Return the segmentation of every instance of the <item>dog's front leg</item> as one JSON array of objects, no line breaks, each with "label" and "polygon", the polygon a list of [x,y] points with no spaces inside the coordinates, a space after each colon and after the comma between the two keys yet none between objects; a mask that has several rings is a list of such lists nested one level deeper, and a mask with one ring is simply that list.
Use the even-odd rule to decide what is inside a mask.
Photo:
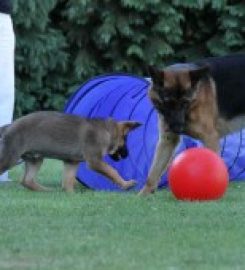
[{"label": "dog's front leg", "polygon": [[167,167],[170,162],[173,155],[173,152],[176,146],[179,141],[179,135],[169,132],[162,132],[160,128],[159,135],[159,139],[156,148],[153,160],[150,171],[148,175],[147,180],[145,185],[142,189],[139,194],[142,195],[146,195],[152,193],[157,187],[160,178],[163,173],[163,172]]},{"label": "dog's front leg", "polygon": [[106,163],[100,160],[87,160],[89,167],[97,172],[102,174],[110,179],[115,183],[119,185],[120,187],[124,189],[128,189],[136,184],[137,183],[133,180],[126,181],[121,177],[117,171]]},{"label": "dog's front leg", "polygon": [[211,130],[213,131],[203,133],[200,137],[200,138],[203,142],[205,146],[206,147],[212,150],[218,154],[219,154],[220,149],[219,142],[219,135],[217,131],[215,130]]}]

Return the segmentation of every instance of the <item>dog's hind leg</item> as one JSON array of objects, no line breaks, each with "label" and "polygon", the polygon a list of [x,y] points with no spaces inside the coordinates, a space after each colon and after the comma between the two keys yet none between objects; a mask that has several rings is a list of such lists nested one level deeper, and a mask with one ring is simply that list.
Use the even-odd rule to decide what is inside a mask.
[{"label": "dog's hind leg", "polygon": [[22,185],[31,190],[36,191],[49,191],[51,190],[41,185],[36,182],[35,181],[36,176],[43,162],[43,159],[41,158],[39,159],[32,159],[25,160],[25,172],[24,177],[21,183]]},{"label": "dog's hind leg", "polygon": [[74,162],[64,161],[64,176],[62,184],[62,188],[67,192],[73,192],[74,190],[74,186],[76,182],[76,178],[75,180],[77,169],[79,164],[78,162]]}]

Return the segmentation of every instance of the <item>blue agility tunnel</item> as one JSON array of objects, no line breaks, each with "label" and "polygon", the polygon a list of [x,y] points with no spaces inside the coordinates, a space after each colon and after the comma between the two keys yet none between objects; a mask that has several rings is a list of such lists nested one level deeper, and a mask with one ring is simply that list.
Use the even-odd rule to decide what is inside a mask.
[{"label": "blue agility tunnel", "polygon": [[[147,92],[150,82],[143,78],[126,74],[110,74],[93,78],[82,85],[71,97],[68,101],[65,108],[66,113],[78,115],[84,117],[95,117],[106,118],[111,117],[117,120],[132,120],[141,122],[143,125],[129,134],[128,141],[129,157],[119,162],[114,161],[108,157],[105,158],[107,162],[117,169],[124,179],[135,179],[138,183],[135,189],[138,190],[144,185],[152,160],[158,136],[157,121],[157,114],[147,96]],[[221,140],[221,154],[228,167],[231,180],[245,180],[245,130],[241,131],[227,136]],[[108,179],[99,174],[88,169],[85,163],[81,163],[78,170],[77,177],[81,183],[91,188],[96,190],[119,191],[120,189]],[[187,148],[201,146],[202,143],[187,136],[182,136],[181,141],[176,150],[176,154]],[[167,186],[167,175],[163,175],[160,183],[159,188]]]}]

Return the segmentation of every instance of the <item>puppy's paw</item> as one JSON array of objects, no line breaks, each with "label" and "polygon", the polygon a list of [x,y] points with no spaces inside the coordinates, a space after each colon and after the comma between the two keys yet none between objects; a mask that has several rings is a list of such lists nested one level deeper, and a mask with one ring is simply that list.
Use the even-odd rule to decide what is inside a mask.
[{"label": "puppy's paw", "polygon": [[128,180],[127,182],[126,180],[122,188],[126,190],[131,188],[136,185],[136,181],[134,180]]}]

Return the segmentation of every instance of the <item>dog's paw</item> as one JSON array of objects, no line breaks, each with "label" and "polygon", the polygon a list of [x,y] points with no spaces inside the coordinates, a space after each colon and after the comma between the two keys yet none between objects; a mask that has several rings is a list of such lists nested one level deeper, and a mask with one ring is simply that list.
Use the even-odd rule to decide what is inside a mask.
[{"label": "dog's paw", "polygon": [[127,182],[126,180],[122,188],[126,190],[131,188],[136,185],[136,181],[134,180],[128,180]]},{"label": "dog's paw", "polygon": [[152,187],[146,185],[139,191],[138,195],[140,196],[144,196],[154,193],[155,189]]}]

